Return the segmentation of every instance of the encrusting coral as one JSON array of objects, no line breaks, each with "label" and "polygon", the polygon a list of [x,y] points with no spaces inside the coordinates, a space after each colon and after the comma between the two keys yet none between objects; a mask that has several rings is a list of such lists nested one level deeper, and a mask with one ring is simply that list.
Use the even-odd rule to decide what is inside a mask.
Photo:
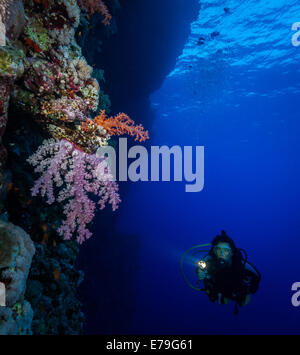
[{"label": "encrusting coral", "polygon": [[[25,15],[22,1],[18,0],[2,0],[0,3],[0,14],[1,32],[0,45],[0,181],[2,181],[5,177],[4,167],[7,156],[7,151],[2,142],[2,138],[5,132],[7,123],[9,103],[14,87],[15,80],[21,77],[24,71],[23,58],[24,58],[23,51],[18,46],[14,46],[9,43],[9,41],[15,41],[19,36],[25,24]],[[5,195],[2,188],[3,184],[0,185],[0,198]]]},{"label": "encrusting coral", "polygon": [[20,228],[4,221],[0,221],[0,247],[3,258],[0,267],[1,274],[0,279],[8,280],[6,290],[6,303],[8,306],[12,306],[17,302],[21,300],[25,291],[25,286],[31,262],[35,249],[34,245],[27,233],[26,233]]},{"label": "encrusting coral", "polygon": [[18,38],[22,31],[25,23],[25,16],[23,4],[22,0],[0,0],[0,22],[4,23],[5,36],[9,39],[13,39]]},{"label": "encrusting coral", "polygon": [[13,308],[5,307],[0,307],[0,335],[31,335],[32,333],[31,327],[33,318],[33,311],[31,306],[28,301],[25,300],[21,303],[17,303]]}]

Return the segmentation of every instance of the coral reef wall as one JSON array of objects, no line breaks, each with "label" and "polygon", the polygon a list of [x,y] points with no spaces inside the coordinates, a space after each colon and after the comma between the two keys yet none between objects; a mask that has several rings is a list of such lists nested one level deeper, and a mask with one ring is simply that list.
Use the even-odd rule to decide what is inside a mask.
[{"label": "coral reef wall", "polygon": [[[110,144],[111,135],[128,132],[127,124],[134,128],[134,122],[124,113],[108,119],[105,112],[109,112],[111,102],[99,85],[104,79],[101,69],[94,70],[82,55],[81,46],[93,20],[98,21],[103,26],[106,36],[116,30],[112,14],[119,6],[118,1],[113,1],[39,0],[0,0],[0,226],[0,280],[6,287],[6,307],[0,307],[0,334],[82,334],[83,316],[80,303],[77,298],[77,288],[83,278],[83,273],[74,268],[80,243],[91,236],[90,227],[98,204],[103,208],[108,202],[115,210],[119,202],[118,187],[108,179],[104,159],[95,154],[98,146]],[[106,179],[99,180],[87,169],[101,165]],[[135,126],[139,136],[148,137],[141,126]],[[90,197],[92,193],[99,198],[99,204]],[[36,179],[32,166],[40,176]],[[57,180],[60,171],[61,180]]]}]

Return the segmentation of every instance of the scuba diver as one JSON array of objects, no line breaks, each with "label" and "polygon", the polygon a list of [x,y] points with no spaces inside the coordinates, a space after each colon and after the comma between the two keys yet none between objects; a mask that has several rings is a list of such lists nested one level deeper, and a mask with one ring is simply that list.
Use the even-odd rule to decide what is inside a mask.
[{"label": "scuba diver", "polygon": [[229,298],[235,302],[235,314],[238,314],[238,306],[244,306],[248,304],[250,300],[250,295],[255,293],[258,289],[261,276],[258,270],[247,261],[247,257],[243,259],[242,251],[246,254],[244,250],[236,248],[234,241],[227,235],[225,231],[221,231],[221,235],[218,235],[213,239],[211,248],[206,256],[197,263],[197,274],[198,280],[204,282],[204,290],[212,302],[218,301],[221,304],[227,304]]}]

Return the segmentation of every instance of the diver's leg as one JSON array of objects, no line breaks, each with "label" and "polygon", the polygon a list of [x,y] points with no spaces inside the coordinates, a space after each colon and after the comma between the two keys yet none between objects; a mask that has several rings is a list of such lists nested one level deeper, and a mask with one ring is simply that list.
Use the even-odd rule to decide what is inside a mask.
[{"label": "diver's leg", "polygon": [[248,305],[251,299],[251,295],[249,294],[247,294],[242,304],[242,306]]},{"label": "diver's leg", "polygon": [[218,303],[221,304],[228,304],[228,298],[226,298],[223,294],[219,293],[218,296]]},{"label": "diver's leg", "polygon": [[208,296],[211,302],[215,302],[217,299],[217,295],[209,289],[206,289],[206,293]]}]

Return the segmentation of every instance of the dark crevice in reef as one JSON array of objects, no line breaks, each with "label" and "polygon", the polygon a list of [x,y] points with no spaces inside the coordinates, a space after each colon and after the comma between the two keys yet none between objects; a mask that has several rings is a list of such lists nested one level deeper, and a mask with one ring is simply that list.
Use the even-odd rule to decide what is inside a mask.
[{"label": "dark crevice in reef", "polygon": [[[197,18],[200,6],[198,0],[146,0],[140,1],[136,0],[122,1],[122,10],[117,13],[115,18],[118,30],[115,35],[109,37],[103,36],[102,50],[101,54],[96,55],[90,60],[105,71],[105,92],[110,96],[114,112],[124,111],[148,128],[151,126],[152,116],[149,110],[149,95],[160,87],[164,79],[172,70],[176,62],[177,57],[181,54],[184,44],[190,32],[190,23]],[[95,33],[91,32],[87,39],[86,43],[96,43]],[[88,55],[89,49],[88,44],[82,53]]]},{"label": "dark crevice in reef", "polygon": [[[102,33],[101,54],[95,50],[91,51],[91,46],[99,41],[99,29],[95,28],[91,30],[85,39],[84,55],[89,58],[89,62],[105,70],[105,79],[104,90],[110,97],[112,104],[112,114],[122,111],[127,113],[133,120],[144,125],[150,132],[150,145],[151,143],[151,124],[153,120],[153,113],[150,107],[149,95],[160,87],[166,75],[172,70],[190,32],[190,23],[197,18],[199,10],[199,0],[133,0],[122,2],[122,10],[116,14],[115,19],[117,26],[117,32],[109,38]],[[86,333],[126,333],[130,322],[130,316],[133,312],[135,307],[135,271],[138,266],[139,247],[142,236],[122,235],[113,229],[118,212],[112,215],[109,211],[102,211],[98,216],[94,229],[95,237],[83,246],[78,261],[79,268],[84,270],[85,278],[80,289],[81,298],[84,305],[84,312],[86,319]],[[119,209],[126,208],[126,194],[129,184],[121,184],[121,190],[123,202]],[[134,223],[134,216],[127,222]]]}]

